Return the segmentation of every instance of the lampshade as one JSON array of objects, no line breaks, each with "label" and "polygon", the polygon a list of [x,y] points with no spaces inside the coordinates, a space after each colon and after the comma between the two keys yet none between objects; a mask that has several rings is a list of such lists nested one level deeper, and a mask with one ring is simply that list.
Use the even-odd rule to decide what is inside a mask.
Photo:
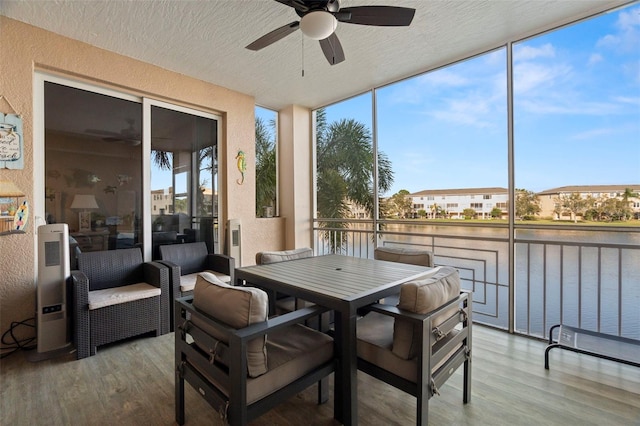
[{"label": "lampshade", "polygon": [[308,37],[317,40],[321,40],[330,36],[335,30],[337,26],[337,20],[331,13],[324,11],[313,11],[302,17],[300,24],[301,31]]},{"label": "lampshade", "polygon": [[0,180],[0,197],[24,197],[25,195],[14,183],[8,180]]},{"label": "lampshade", "polygon": [[94,195],[75,195],[70,208],[73,209],[85,209],[83,210],[92,209],[99,209]]}]

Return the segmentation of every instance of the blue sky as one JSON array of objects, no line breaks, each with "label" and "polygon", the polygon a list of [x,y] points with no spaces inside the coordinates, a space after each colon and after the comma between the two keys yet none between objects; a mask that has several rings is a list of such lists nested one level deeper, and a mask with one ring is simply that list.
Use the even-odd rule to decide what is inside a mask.
[{"label": "blue sky", "polygon": [[[565,185],[640,184],[640,5],[630,7],[514,44],[514,123],[516,187],[537,191]],[[506,51],[502,49],[377,90],[379,148],[391,159],[396,182],[387,196],[403,188],[413,192],[427,189],[508,186],[507,159]],[[350,117],[371,127],[371,94],[363,95],[326,108],[329,121]]]}]

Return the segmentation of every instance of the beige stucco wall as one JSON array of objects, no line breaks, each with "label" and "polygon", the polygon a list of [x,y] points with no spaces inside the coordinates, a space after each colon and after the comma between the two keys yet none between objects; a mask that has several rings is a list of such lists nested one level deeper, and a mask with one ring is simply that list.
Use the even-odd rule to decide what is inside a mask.
[{"label": "beige stucco wall", "polygon": [[313,198],[312,171],[311,135],[311,114],[309,110],[300,106],[292,105],[279,111],[279,149],[278,154],[281,167],[279,169],[279,182],[280,214],[288,219],[285,225],[285,245],[288,250],[301,247],[313,247],[312,240],[312,202]]},{"label": "beige stucco wall", "polygon": [[[254,99],[250,96],[236,92],[81,43],[23,23],[0,16],[0,58],[0,92],[22,116],[24,132],[23,136],[25,164],[22,170],[0,170],[0,179],[9,179],[19,186],[33,207],[45,200],[34,199],[34,155],[43,155],[33,152],[33,87],[34,73],[39,70],[114,88],[120,91],[148,97],[220,114],[223,119],[221,146],[220,182],[221,224],[230,218],[239,218],[242,223],[242,265],[254,264],[255,251],[283,249],[284,219],[279,218],[268,220],[255,218],[255,176],[253,172],[255,162]],[[20,321],[34,316],[35,304],[35,223],[32,208],[26,233],[0,236],[0,266],[2,273],[0,284],[0,332],[6,331],[12,321]],[[247,168],[244,185],[237,185],[238,172],[234,155],[241,149],[246,153]],[[11,109],[4,101],[0,101],[0,112],[11,113]]]}]

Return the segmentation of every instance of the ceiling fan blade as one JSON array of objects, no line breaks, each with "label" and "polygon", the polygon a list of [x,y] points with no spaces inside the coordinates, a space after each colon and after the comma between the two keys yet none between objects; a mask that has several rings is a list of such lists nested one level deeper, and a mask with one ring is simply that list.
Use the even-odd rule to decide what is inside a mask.
[{"label": "ceiling fan blade", "polygon": [[305,4],[303,0],[274,0],[280,3],[293,8],[304,13],[305,12],[309,11],[309,7]]},{"label": "ceiling fan blade", "polygon": [[256,51],[268,46],[273,43],[283,38],[297,30],[299,27],[299,21],[294,21],[270,32],[259,38],[250,44],[246,46],[247,49]]},{"label": "ceiling fan blade", "polygon": [[335,65],[345,60],[344,52],[340,42],[335,32],[328,37],[324,39],[319,41],[323,52],[326,58],[331,65]]},{"label": "ceiling fan blade", "polygon": [[406,26],[410,25],[415,13],[416,9],[392,6],[361,6],[355,7],[342,8],[334,15],[336,19],[342,22],[354,24],[380,26]]}]

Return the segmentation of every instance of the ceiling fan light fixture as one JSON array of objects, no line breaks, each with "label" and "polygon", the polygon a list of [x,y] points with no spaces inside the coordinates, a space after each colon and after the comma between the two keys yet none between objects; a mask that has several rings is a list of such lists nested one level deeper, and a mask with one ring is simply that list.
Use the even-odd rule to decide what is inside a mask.
[{"label": "ceiling fan light fixture", "polygon": [[337,27],[337,20],[331,13],[324,11],[313,11],[303,16],[300,22],[300,28],[304,35],[315,40],[322,40],[330,36],[334,32]]}]

